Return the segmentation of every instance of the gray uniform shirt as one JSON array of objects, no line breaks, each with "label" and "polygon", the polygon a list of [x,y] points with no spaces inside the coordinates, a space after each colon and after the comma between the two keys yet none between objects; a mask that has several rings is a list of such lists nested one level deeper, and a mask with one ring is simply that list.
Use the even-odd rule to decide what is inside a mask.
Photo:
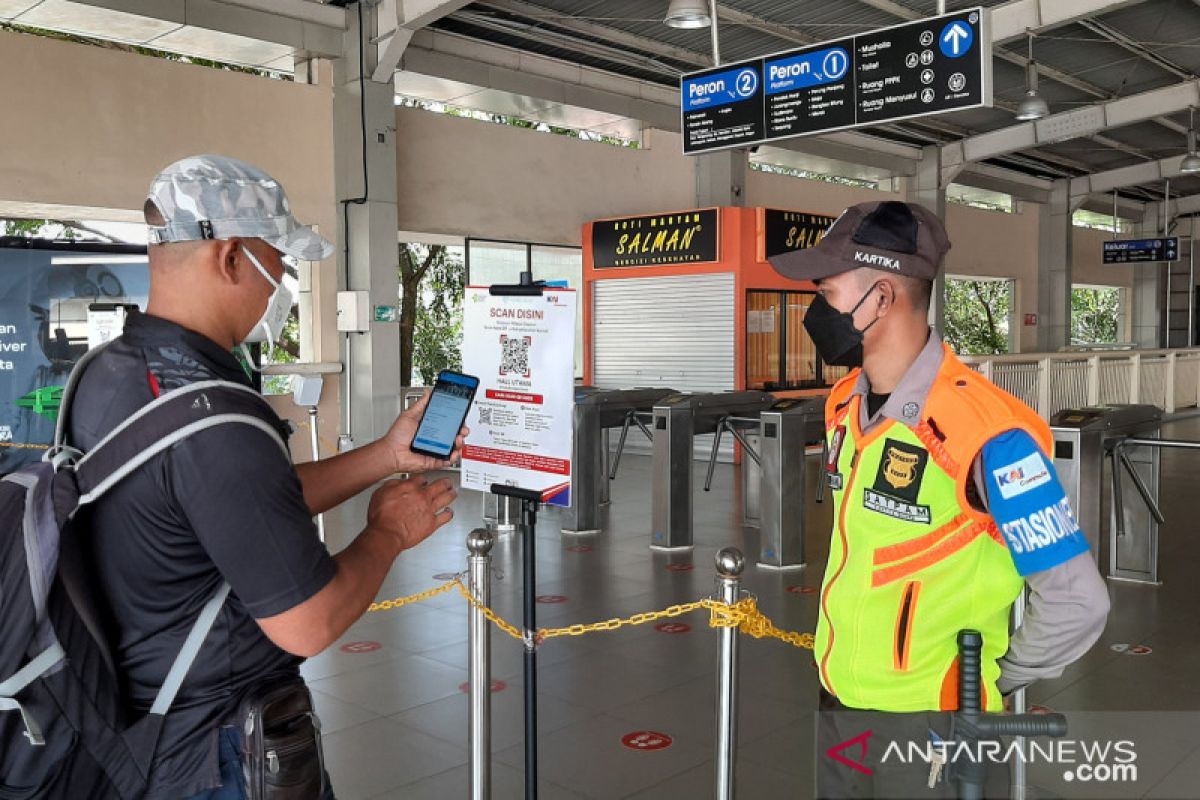
[{"label": "gray uniform shirt", "polygon": [[[1059,677],[1066,667],[1088,651],[1103,631],[1110,605],[1107,587],[1098,571],[1091,553],[1082,553],[1054,567],[1025,576],[1029,597],[1024,620],[1010,638],[1009,650],[999,662],[1002,671],[997,686],[1005,694],[1038,680]],[[921,420],[925,403],[945,357],[940,338],[932,330],[926,345],[885,402],[873,416],[869,414],[865,397],[871,388],[865,372],[860,373],[852,395],[861,395],[859,427],[865,434],[888,419],[912,426]],[[984,480],[980,454],[976,454],[972,470],[980,510],[987,510],[987,488]]]}]

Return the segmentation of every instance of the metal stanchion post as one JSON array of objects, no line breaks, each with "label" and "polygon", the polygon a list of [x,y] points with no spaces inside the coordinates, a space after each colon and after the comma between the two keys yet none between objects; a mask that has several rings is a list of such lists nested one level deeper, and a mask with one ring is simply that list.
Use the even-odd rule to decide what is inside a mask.
[{"label": "metal stanchion post", "polygon": [[[311,406],[308,410],[310,422],[310,426],[312,459],[315,463],[319,458],[318,415],[318,410],[316,406]],[[317,523],[319,538],[323,544],[325,541],[325,531],[323,521],[323,514],[317,514]]]},{"label": "metal stanchion post", "polygon": [[[1011,800],[1026,800],[1027,792],[1027,766],[1024,756],[1026,752],[1026,737],[1018,736],[1013,739],[1022,754],[1012,762],[1011,778]],[[1023,588],[1014,604],[1012,612],[1013,630],[1018,630],[1024,620],[1027,600],[1027,589]],[[1012,713],[1020,715],[1027,713],[1026,688],[1020,688],[1012,693]]]},{"label": "metal stanchion post", "polygon": [[[491,747],[491,710],[490,627],[482,609],[472,606],[469,615],[469,732],[470,754],[469,776],[471,800],[489,800],[491,795],[490,751]],[[490,606],[490,551],[495,539],[486,529],[475,529],[467,537],[470,594],[483,606]]]},{"label": "metal stanchion post", "polygon": [[491,493],[521,500],[523,556],[523,622],[525,642],[524,664],[525,776],[525,800],[537,800],[537,734],[536,605],[535,545],[537,512],[542,499],[540,492],[502,484],[492,484]]},{"label": "metal stanchion post", "polygon": [[[718,707],[716,738],[716,800],[731,800],[734,796],[736,748],[737,740],[737,702],[738,630],[735,626],[721,629],[717,695]],[[743,554],[735,548],[727,547],[718,552],[716,559],[718,578],[719,600],[732,606],[739,601],[740,577],[744,569],[745,561]]]}]

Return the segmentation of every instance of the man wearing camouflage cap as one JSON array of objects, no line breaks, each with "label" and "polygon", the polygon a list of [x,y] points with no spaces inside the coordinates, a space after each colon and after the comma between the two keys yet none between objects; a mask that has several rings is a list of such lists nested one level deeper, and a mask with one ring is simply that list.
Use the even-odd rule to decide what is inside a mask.
[{"label": "man wearing camouflage cap", "polygon": [[[770,262],[784,277],[815,282],[818,291],[803,322],[823,362],[854,369],[833,388],[826,404],[827,453],[824,476],[833,498],[835,523],[820,597],[814,654],[822,688],[817,771],[819,797],[958,797],[953,762],[946,771],[923,761],[885,760],[889,742],[924,747],[951,740],[945,712],[957,709],[958,633],[965,628],[981,632],[984,710],[1001,711],[1005,695],[1036,680],[1054,677],[1090,648],[1103,630],[1109,606],[1107,591],[1054,471],[1049,427],[1033,411],[963,364],[927,324],[931,290],[950,245],[941,220],[922,206],[886,200],[847,208],[816,247],[776,256]],[[1010,607],[1027,585],[1032,593],[1024,623],[1009,637]],[[878,739],[867,744],[862,733],[868,728]],[[998,765],[993,774],[1003,778],[1008,765]]]},{"label": "man wearing camouflage cap", "polygon": [[[245,798],[241,763],[242,735],[235,721],[239,703],[256,691],[299,683],[299,664],[340,638],[375,597],[394,559],[451,519],[455,493],[448,481],[416,479],[386,482],[371,498],[366,526],[348,547],[332,557],[318,538],[312,518],[396,472],[422,473],[448,464],[412,454],[409,447],[423,404],[404,413],[382,440],[340,456],[293,467],[268,433],[246,426],[216,426],[185,439],[129,477],[93,506],[88,519],[96,574],[107,608],[119,673],[134,714],[147,711],[201,608],[223,580],[233,588],[166,718],[151,777],[151,798]],[[316,261],[332,254],[332,244],[294,219],[282,187],[262,170],[231,158],[205,155],[187,158],[168,166],[154,179],[144,209],[149,231],[150,293],[147,311],[130,315],[123,335],[96,357],[80,380],[78,403],[69,420],[69,441],[85,451],[157,395],[201,380],[249,381],[231,351],[240,344],[277,340],[293,304],[284,257]],[[333,796],[317,770],[317,787],[304,797]]]}]

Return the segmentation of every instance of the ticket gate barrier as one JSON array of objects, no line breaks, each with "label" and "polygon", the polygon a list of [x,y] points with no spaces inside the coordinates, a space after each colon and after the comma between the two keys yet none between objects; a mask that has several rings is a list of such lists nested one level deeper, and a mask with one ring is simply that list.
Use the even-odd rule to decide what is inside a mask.
[{"label": "ticket gate barrier", "polygon": [[[757,447],[757,459],[744,459],[742,467],[747,522],[756,522],[760,530],[759,566],[771,569],[802,568],[805,564],[804,536],[809,525],[807,499],[815,495],[823,476],[821,470],[807,468],[806,445],[823,440],[825,399],[819,398],[792,398],[780,400],[759,415],[759,433],[750,442]],[[757,509],[750,506],[757,498]],[[750,515],[757,511],[757,519]]]},{"label": "ticket gate barrier", "polygon": [[[611,390],[577,386],[573,416],[573,469],[570,507],[562,509],[562,530],[567,533],[586,533],[600,530],[600,507],[609,501],[610,481],[614,478],[630,427],[635,425],[651,439],[651,433],[640,417],[649,415],[655,403],[665,397],[675,394],[675,390],[667,388],[642,388]],[[610,468],[609,431],[615,428],[621,429],[617,450]]]},{"label": "ticket gate barrier", "polygon": [[1164,520],[1157,501],[1160,478],[1160,448],[1164,446],[1190,446],[1200,448],[1200,443],[1161,441],[1162,410],[1150,405],[1114,405],[1062,410],[1053,416],[1050,423],[1054,441],[1054,465],[1076,518],[1102,570],[1111,579],[1158,584],[1158,537]]},{"label": "ticket gate barrier", "polygon": [[[693,547],[693,487],[694,437],[729,430],[744,446],[743,430],[757,427],[759,414],[772,406],[776,399],[768,393],[756,391],[742,391],[707,394],[675,394],[664,397],[653,407],[652,518],[651,547],[655,549],[677,549]],[[710,483],[714,464],[710,461],[708,479]]]}]

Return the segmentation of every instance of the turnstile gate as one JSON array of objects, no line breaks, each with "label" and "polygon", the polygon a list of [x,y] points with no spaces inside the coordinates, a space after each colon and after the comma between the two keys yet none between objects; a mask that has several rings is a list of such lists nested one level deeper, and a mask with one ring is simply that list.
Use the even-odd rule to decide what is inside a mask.
[{"label": "turnstile gate", "polygon": [[1160,478],[1160,447],[1173,443],[1160,442],[1162,410],[1150,405],[1116,405],[1062,410],[1050,420],[1054,443],[1054,465],[1072,508],[1099,565],[1111,579],[1158,584],[1158,537],[1163,518],[1157,502]]},{"label": "turnstile gate", "polygon": [[777,569],[800,568],[805,565],[804,537],[808,527],[807,500],[815,494],[817,484],[822,478],[821,470],[808,470],[806,448],[809,443],[821,441],[824,433],[824,398],[782,399],[760,414],[757,441],[757,459],[745,458],[742,465],[746,485],[757,485],[756,498],[744,491],[743,502],[749,505],[757,498],[757,520],[760,531],[759,566]]},{"label": "turnstile gate", "polygon": [[671,388],[644,388],[609,390],[577,386],[573,416],[574,435],[571,504],[561,512],[562,530],[571,534],[600,531],[600,507],[609,500],[609,483],[615,472],[609,469],[609,430],[616,428],[622,429],[616,455],[618,459],[630,427],[635,426],[650,434],[640,416],[648,416],[656,402],[675,393]]},{"label": "turnstile gate", "polygon": [[[729,431],[745,445],[743,430],[758,427],[760,413],[769,409],[776,400],[771,394],[756,391],[706,394],[676,394],[664,397],[653,407],[652,518],[651,547],[657,549],[689,548],[693,546],[692,486],[695,436]],[[711,481],[712,465],[710,461],[709,477]]]}]

